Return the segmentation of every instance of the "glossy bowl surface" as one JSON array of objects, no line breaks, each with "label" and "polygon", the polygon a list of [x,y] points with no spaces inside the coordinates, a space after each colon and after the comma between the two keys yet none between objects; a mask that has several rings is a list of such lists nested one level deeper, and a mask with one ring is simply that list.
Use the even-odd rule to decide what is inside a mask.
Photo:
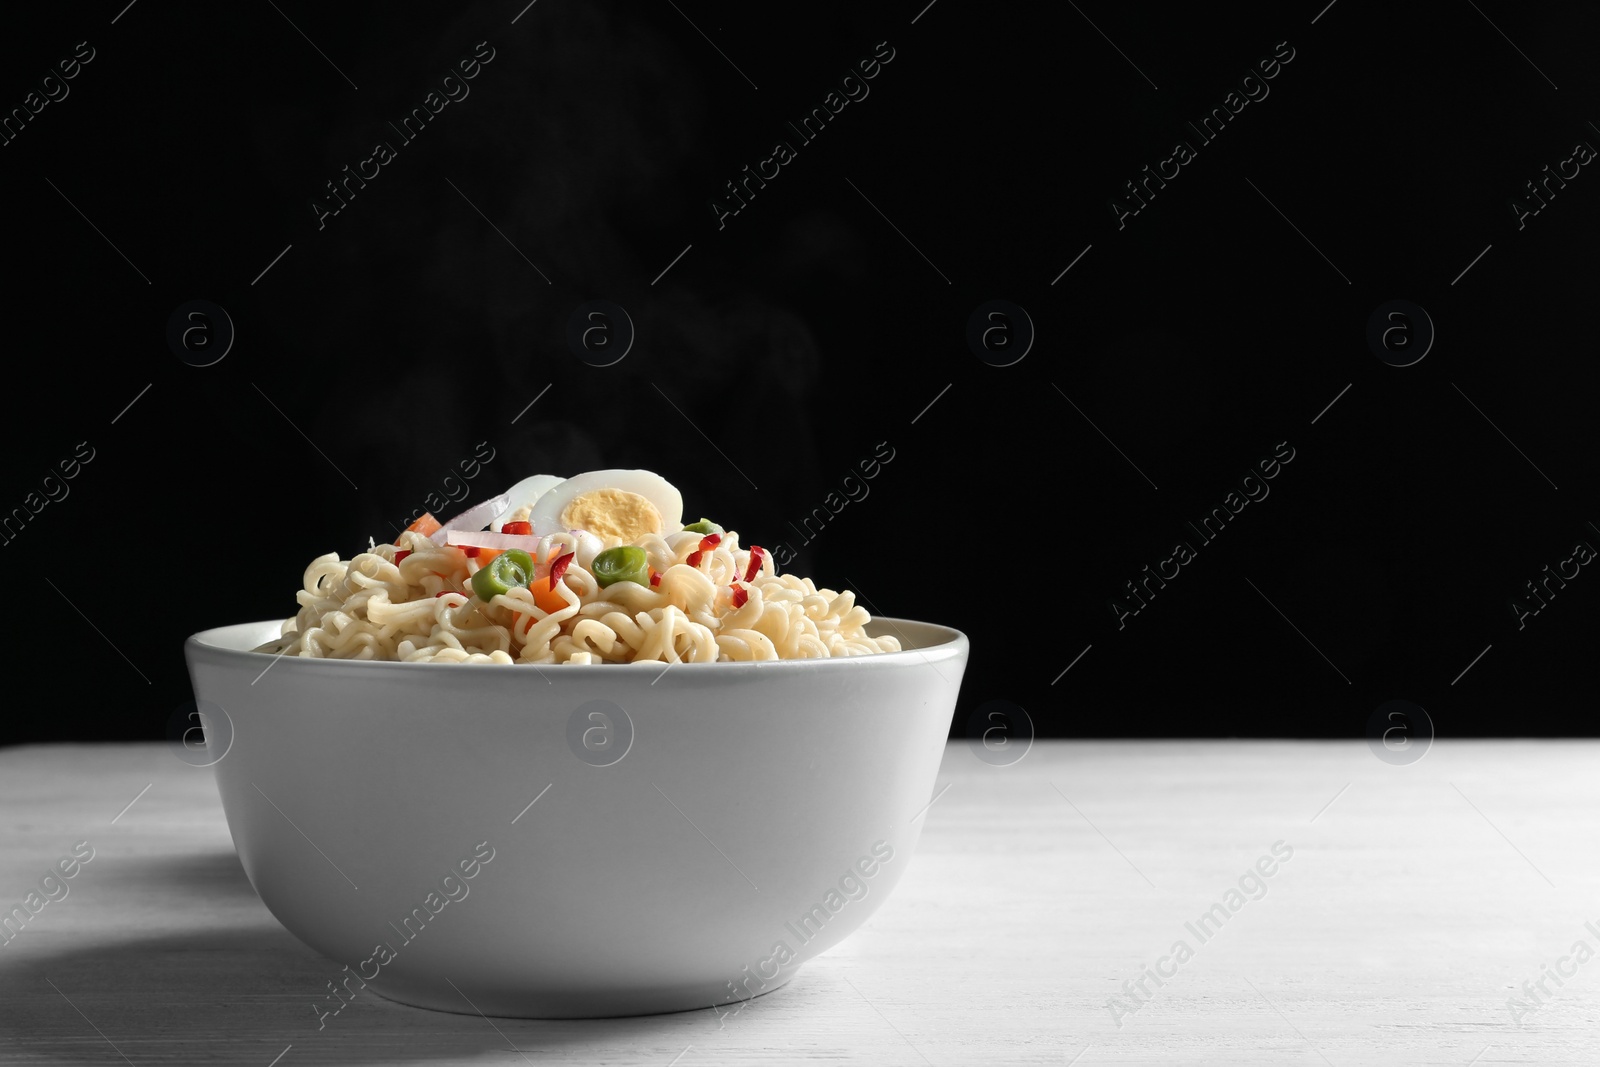
[{"label": "glossy bowl surface", "polygon": [[941,758],[969,648],[961,632],[931,624],[879,618],[871,632],[898,635],[907,651],[827,660],[663,665],[517,666],[368,662],[269,656],[248,651],[277,635],[278,622],[244,624],[196,633],[185,647],[220,792],[236,851],[259,896],[290,933],[347,969],[329,968],[337,984],[428,1008],[521,1017],[613,1016],[704,1008],[768,992],[787,982],[803,962],[857,929],[887,897],[909,864]]}]

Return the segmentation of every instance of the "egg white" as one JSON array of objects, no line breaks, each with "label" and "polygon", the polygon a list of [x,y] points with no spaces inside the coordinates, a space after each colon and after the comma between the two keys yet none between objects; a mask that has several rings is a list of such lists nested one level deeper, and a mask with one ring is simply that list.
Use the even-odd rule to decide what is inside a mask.
[{"label": "egg white", "polygon": [[536,534],[543,535],[563,530],[560,516],[572,501],[586,493],[609,488],[637,494],[648,500],[661,515],[664,535],[682,530],[682,498],[678,490],[659,475],[647,470],[612,469],[584,473],[565,480],[543,491],[534,503],[530,518]]}]

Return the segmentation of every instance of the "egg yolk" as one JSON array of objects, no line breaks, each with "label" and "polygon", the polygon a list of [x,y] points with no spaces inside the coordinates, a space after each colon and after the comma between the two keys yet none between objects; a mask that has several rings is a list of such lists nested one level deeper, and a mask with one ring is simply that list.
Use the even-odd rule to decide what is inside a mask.
[{"label": "egg yolk", "polygon": [[585,530],[600,538],[609,545],[632,542],[647,533],[663,533],[663,520],[659,511],[649,499],[639,494],[615,488],[603,488],[578,495],[569,501],[559,517],[562,527],[569,530]]}]

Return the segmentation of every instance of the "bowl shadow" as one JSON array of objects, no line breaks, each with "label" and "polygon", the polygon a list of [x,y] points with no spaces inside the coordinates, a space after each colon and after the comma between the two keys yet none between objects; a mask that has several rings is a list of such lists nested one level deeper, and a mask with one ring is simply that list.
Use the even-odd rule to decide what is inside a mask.
[{"label": "bowl shadow", "polygon": [[226,848],[151,856],[132,856],[119,858],[116,878],[118,894],[139,894],[166,901],[197,897],[214,906],[255,902],[260,909],[259,900],[233,848]]},{"label": "bowl shadow", "polygon": [[98,931],[91,936],[72,934],[70,947],[56,948],[44,929],[27,931],[0,954],[0,1048],[7,1063],[118,1061],[109,1044],[134,1062],[234,1064],[263,1067],[292,1045],[293,1065],[467,1061],[490,1057],[506,1063],[553,1054],[567,1059],[576,1050],[611,1060],[670,1061],[688,1045],[711,1045],[722,1023],[711,1009],[672,1014],[588,1020],[530,1020],[460,1014],[407,1006],[362,989],[336,1002],[329,998],[342,967],[304,946],[265,912],[232,851],[125,860],[123,890],[141,899],[160,889],[161,914],[153,918],[133,908],[130,922],[169,930],[189,914],[198,927],[177,932]]}]

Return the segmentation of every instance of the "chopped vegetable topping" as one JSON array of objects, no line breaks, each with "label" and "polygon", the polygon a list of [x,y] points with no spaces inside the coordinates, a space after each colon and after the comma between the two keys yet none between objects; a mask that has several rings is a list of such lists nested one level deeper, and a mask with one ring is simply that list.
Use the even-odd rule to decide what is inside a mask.
[{"label": "chopped vegetable topping", "polygon": [[[426,512],[407,527],[405,531],[419,533],[425,536],[430,536],[441,528],[439,521],[432,516],[431,512]],[[394,543],[398,544],[398,540]]]},{"label": "chopped vegetable topping", "polygon": [[480,502],[455,515],[441,526],[436,521],[429,537],[435,544],[458,543],[449,539],[449,534],[473,531],[481,531],[490,520],[499,515],[507,508],[507,496],[503,495]]},{"label": "chopped vegetable topping", "polygon": [[627,581],[648,587],[650,571],[646,549],[632,545],[625,545],[606,549],[596,555],[590,569],[600,587],[608,587],[618,582]]},{"label": "chopped vegetable topping", "polygon": [[475,558],[479,556],[480,550],[479,546],[467,545],[459,546],[465,555],[469,558]]},{"label": "chopped vegetable topping", "polygon": [[565,600],[555,590],[552,584],[542,579],[535,579],[529,587],[534,597],[535,604],[542,610],[548,614],[563,610],[568,606]]},{"label": "chopped vegetable topping", "polygon": [[698,522],[684,526],[685,531],[706,534],[715,534],[719,535],[725,532],[723,528],[707,519],[702,517]]},{"label": "chopped vegetable topping", "polygon": [[397,565],[408,556],[412,554],[412,550],[401,550],[396,552],[393,562]]},{"label": "chopped vegetable topping", "polygon": [[551,565],[547,580],[535,578],[527,584],[533,594],[536,605],[548,614],[563,610],[569,605],[555,590],[556,585],[560,582],[566,570],[575,557],[575,552],[567,552],[555,558]]},{"label": "chopped vegetable topping", "polygon": [[506,593],[514,586],[526,585],[534,576],[535,568],[532,558],[525,552],[519,549],[513,549],[498,555],[486,566],[479,569],[471,578],[472,589],[479,599],[488,602],[495,596]]},{"label": "chopped vegetable topping", "polygon": [[652,566],[649,569],[649,583],[651,587],[656,587],[660,586],[661,576]]},{"label": "chopped vegetable topping", "polygon": [[538,539],[530,535],[452,529],[446,531],[444,540],[446,544],[456,547],[472,546],[481,548],[502,550],[515,548],[533,553],[538,547]]},{"label": "chopped vegetable topping", "polygon": [[748,592],[743,586],[737,585],[731,586],[731,602],[735,608],[743,607],[747,602],[749,598]]},{"label": "chopped vegetable topping", "polygon": [[686,561],[687,565],[698,568],[706,552],[710,551],[720,543],[722,536],[718,533],[711,533],[702,538],[696,551],[692,552]]},{"label": "chopped vegetable topping", "polygon": [[532,524],[527,521],[508,521],[502,525],[501,532],[505,534],[522,535],[527,535],[531,536],[533,532]]},{"label": "chopped vegetable topping", "polygon": [[744,578],[744,582],[750,582],[760,573],[766,552],[762,547],[753,545],[750,550],[748,566]]},{"label": "chopped vegetable topping", "polygon": [[552,589],[556,583],[562,579],[564,573],[575,557],[575,552],[567,552],[557,557],[552,564],[549,576]]}]

